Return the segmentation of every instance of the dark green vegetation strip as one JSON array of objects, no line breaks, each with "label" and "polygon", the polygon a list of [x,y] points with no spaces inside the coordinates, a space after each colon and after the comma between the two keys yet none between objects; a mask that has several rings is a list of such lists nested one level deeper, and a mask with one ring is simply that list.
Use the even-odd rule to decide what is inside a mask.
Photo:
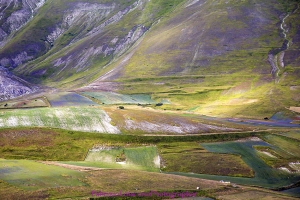
[{"label": "dark green vegetation strip", "polygon": [[91,148],[96,144],[101,144],[118,146],[122,146],[129,143],[134,145],[147,144],[153,144],[169,142],[192,142],[190,141],[205,142],[228,141],[265,134],[268,132],[252,132],[238,133],[222,134],[200,135],[176,136],[148,136],[126,135],[119,135],[105,134],[70,131],[58,129],[36,128],[18,128],[14,129],[0,129],[0,150],[2,158],[11,159],[29,159],[38,160],[77,161],[84,160],[87,152]]},{"label": "dark green vegetation strip", "polygon": [[199,197],[196,199],[201,200],[206,200],[215,199],[210,193],[215,190],[210,190],[206,191],[202,190],[201,191],[197,190],[175,190],[173,191],[152,191],[140,193],[127,193],[116,196],[104,197],[106,196],[100,197],[93,197],[89,199],[92,200],[107,200],[105,199],[114,200],[140,199],[144,199],[159,200],[169,198],[173,199],[174,198],[194,197]]}]

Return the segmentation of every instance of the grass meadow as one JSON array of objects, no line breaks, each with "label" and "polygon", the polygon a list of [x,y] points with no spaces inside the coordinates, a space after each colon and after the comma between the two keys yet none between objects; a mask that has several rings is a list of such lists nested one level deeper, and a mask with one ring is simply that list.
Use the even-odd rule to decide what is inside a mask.
[{"label": "grass meadow", "polygon": [[84,175],[82,173],[72,170],[60,167],[48,165],[43,164],[35,161],[25,160],[12,160],[0,159],[0,179],[10,184],[26,190],[37,190],[41,188],[47,188],[73,186],[83,186],[86,184],[79,180],[84,178]]}]

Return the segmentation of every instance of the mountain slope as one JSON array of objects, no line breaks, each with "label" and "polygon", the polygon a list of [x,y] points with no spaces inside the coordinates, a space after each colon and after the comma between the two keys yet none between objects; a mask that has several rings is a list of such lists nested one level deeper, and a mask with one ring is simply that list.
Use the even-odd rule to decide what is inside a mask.
[{"label": "mountain slope", "polygon": [[4,46],[11,36],[29,21],[37,11],[45,2],[45,0],[25,0],[21,1],[13,0],[2,0],[0,3],[0,17],[1,15],[0,22],[0,47]]},{"label": "mountain slope", "polygon": [[[84,77],[79,83],[85,83],[90,79],[115,57],[117,57],[123,53],[147,31],[152,24],[148,22],[148,18],[153,18],[155,14],[161,15],[159,9],[152,14],[143,13],[144,7],[152,4],[145,1],[128,1],[125,3],[122,1],[97,1],[85,3],[73,1],[63,2],[65,3],[49,2],[45,5],[31,22],[22,30],[18,33],[21,37],[13,40],[2,49],[0,59],[10,61],[7,65],[12,68],[19,66],[16,72],[29,80],[34,80],[40,83],[44,79],[57,82],[64,80],[69,77],[71,81]],[[30,45],[37,47],[32,56],[38,59],[28,64],[21,66],[14,62],[13,56],[17,57],[21,54],[28,54]],[[159,8],[160,4],[166,4],[162,1],[155,4],[155,9]],[[12,49],[20,49],[21,53],[16,51],[5,54]],[[33,57],[27,56],[26,60],[31,60]],[[140,16],[140,20],[135,20],[136,16]],[[29,37],[34,34],[34,38]],[[51,13],[57,13],[55,16]],[[20,46],[23,41],[24,45]]]},{"label": "mountain slope", "polygon": [[[2,0],[0,3],[0,48],[6,45],[7,42],[14,38],[14,34],[31,20],[33,16],[44,3],[44,0],[26,0],[22,1],[12,0]],[[0,60],[0,101],[6,100],[27,94],[33,93],[38,90],[38,87],[34,86],[27,82],[15,76],[8,71],[5,67],[9,67],[10,60],[5,57]],[[11,60],[17,65],[21,64],[24,58],[27,54],[25,51]],[[10,53],[4,50],[1,55],[2,57]]]},{"label": "mountain slope", "polygon": [[47,1],[27,24],[17,32],[14,36],[0,51],[0,63],[28,81],[68,90],[91,84],[81,90],[94,88],[95,89],[111,88],[123,93],[151,93],[154,99],[167,99],[174,104],[161,107],[167,109],[182,109],[210,115],[221,115],[261,117],[262,114],[269,116],[290,106],[299,106],[299,43],[300,17],[299,1],[293,0],[286,1],[278,0],[263,1],[253,0],[188,0],[184,1],[172,0],[106,1],[102,0],[84,1],[69,0],[62,2]]}]

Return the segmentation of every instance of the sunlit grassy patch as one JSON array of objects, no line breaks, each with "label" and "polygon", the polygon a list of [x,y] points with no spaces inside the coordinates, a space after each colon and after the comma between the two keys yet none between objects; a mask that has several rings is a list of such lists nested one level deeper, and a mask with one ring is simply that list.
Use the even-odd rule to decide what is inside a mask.
[{"label": "sunlit grassy patch", "polygon": [[266,141],[275,146],[276,146],[282,150],[291,157],[300,157],[300,153],[299,149],[300,141],[298,140],[292,139],[287,137],[276,135],[266,135],[262,138]]},{"label": "sunlit grassy patch", "polygon": [[237,72],[232,74],[192,76],[174,76],[152,77],[132,78],[121,80],[122,88],[120,92],[128,94],[140,93],[151,94],[151,97],[157,101],[167,100],[171,104],[166,104],[158,109],[191,111],[198,114],[202,114],[210,116],[251,118],[262,119],[265,117],[271,118],[272,115],[278,112],[284,112],[286,109],[286,105],[296,106],[299,103],[293,99],[289,87],[283,84],[279,85],[266,81],[261,76],[254,74],[246,75],[242,72]]}]

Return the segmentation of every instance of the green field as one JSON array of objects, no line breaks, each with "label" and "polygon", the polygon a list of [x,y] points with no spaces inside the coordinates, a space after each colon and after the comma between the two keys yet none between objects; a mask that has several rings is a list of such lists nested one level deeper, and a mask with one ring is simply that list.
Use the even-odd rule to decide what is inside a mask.
[{"label": "green field", "polygon": [[72,161],[66,162],[62,162],[62,163],[79,166],[83,166],[103,168],[112,169],[131,169],[151,171],[158,172],[160,167],[160,160],[157,151],[156,147],[152,146],[153,147],[143,147],[129,148],[119,147],[107,150],[90,150],[86,156],[85,161],[73,162]]},{"label": "green field", "polygon": [[202,143],[201,145],[207,150],[211,152],[219,153],[234,154],[241,155],[241,157],[247,165],[253,169],[255,173],[255,178],[240,178],[221,176],[197,175],[194,177],[199,177],[217,180],[228,180],[235,183],[241,184],[245,184],[254,185],[271,188],[281,187],[289,184],[294,183],[300,180],[299,174],[293,174],[277,169],[272,168],[266,164],[263,160],[260,159],[253,146],[264,146],[269,147],[270,145],[263,141],[244,141],[240,142],[233,142],[211,143]]},{"label": "green field", "polygon": [[8,183],[23,189],[30,190],[36,190],[41,188],[73,186],[83,186],[86,184],[79,180],[84,178],[83,174],[79,172],[67,169],[61,167],[46,165],[35,161],[25,160],[10,160],[0,159],[0,179],[5,181]]},{"label": "green field", "polygon": [[295,139],[300,140],[300,131],[298,130],[294,130],[296,131],[292,131],[280,133],[281,135],[286,136],[290,138],[294,138]]},{"label": "green field", "polygon": [[[284,169],[293,173],[300,173],[300,166],[299,162],[300,156],[299,150],[300,142],[296,137],[297,137],[297,133],[296,131],[292,131],[290,132],[282,134],[283,133],[281,133],[277,135],[266,135],[262,137],[265,141],[273,145],[273,146],[274,147],[265,149],[260,146],[254,147],[258,150],[260,150],[267,153],[263,153],[265,154],[260,153],[259,156],[270,166],[274,168],[279,168]],[[272,156],[268,155],[269,152]]]}]

